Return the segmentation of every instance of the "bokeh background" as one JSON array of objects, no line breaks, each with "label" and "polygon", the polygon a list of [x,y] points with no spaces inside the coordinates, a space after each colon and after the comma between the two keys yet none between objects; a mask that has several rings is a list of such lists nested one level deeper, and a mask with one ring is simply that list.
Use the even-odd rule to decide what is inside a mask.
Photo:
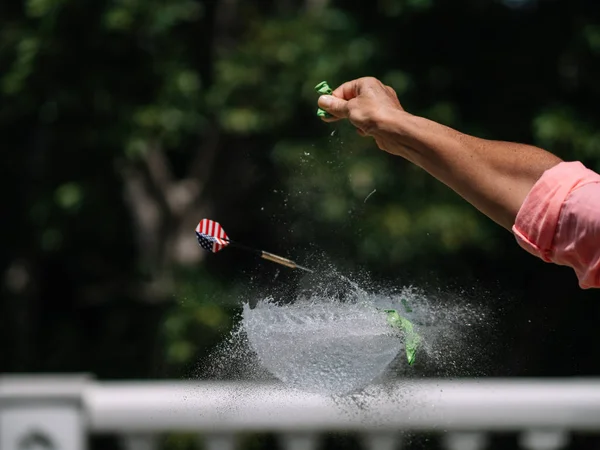
[{"label": "bokeh background", "polygon": [[202,254],[193,232],[199,219],[209,217],[221,222],[232,238],[294,259],[310,267],[327,267],[389,287],[416,286],[443,302],[458,298],[488,305],[496,319],[488,356],[494,355],[477,376],[590,376],[600,374],[600,360],[594,355],[600,341],[598,292],[580,290],[572,270],[547,264],[520,250],[513,236],[487,219],[445,186],[404,161],[379,151],[371,140],[359,137],[348,123],[324,124],[316,117],[316,84],[325,79],[333,86],[359,76],[376,76],[394,88],[406,110],[480,137],[531,143],[600,171],[600,3],[589,0],[375,0],[368,2],[321,0],[286,0],[255,2],[239,0],[103,0],[85,3],[72,0],[32,0],[0,3],[0,193],[2,209],[0,216],[0,372],[89,372],[99,379],[202,378],[201,361],[229,334],[243,303],[268,295],[292,299],[299,275],[232,249],[216,255]]}]

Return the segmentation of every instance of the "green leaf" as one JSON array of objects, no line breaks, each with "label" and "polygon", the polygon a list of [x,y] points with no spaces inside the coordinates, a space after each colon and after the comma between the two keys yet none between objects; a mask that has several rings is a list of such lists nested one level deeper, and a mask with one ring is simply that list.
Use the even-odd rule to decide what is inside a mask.
[{"label": "green leaf", "polygon": [[41,18],[45,16],[58,9],[63,4],[65,0],[27,0],[26,5],[26,12],[29,17],[37,18]]},{"label": "green leaf", "polygon": [[58,206],[67,211],[71,212],[77,209],[81,205],[83,198],[83,191],[80,185],[76,184],[78,183],[70,182],[62,185],[56,189],[54,198]]}]

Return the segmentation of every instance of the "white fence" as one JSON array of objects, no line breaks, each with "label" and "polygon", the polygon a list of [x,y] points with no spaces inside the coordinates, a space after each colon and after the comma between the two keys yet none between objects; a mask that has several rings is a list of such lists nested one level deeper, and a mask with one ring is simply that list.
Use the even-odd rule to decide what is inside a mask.
[{"label": "white fence", "polygon": [[120,436],[125,450],[154,450],[162,433],[182,431],[197,433],[207,450],[232,450],[236,448],[236,435],[249,432],[276,432],[279,436],[282,450],[312,450],[318,447],[320,434],[333,431],[353,431],[364,437],[364,448],[371,450],[400,450],[404,433],[426,431],[440,434],[444,447],[450,450],[477,450],[486,448],[489,432],[519,432],[519,444],[522,449],[549,450],[568,448],[571,432],[600,433],[600,380],[589,379],[544,380],[524,379],[414,380],[374,388],[358,398],[335,399],[294,391],[277,384],[206,382],[97,382],[87,377],[0,376],[0,450],[86,450],[88,434],[107,433]]}]

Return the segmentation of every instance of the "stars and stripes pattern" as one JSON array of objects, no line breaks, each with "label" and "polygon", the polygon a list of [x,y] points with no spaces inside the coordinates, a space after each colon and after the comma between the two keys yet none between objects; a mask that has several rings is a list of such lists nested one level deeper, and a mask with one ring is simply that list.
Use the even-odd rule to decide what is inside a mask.
[{"label": "stars and stripes pattern", "polygon": [[196,228],[196,236],[200,246],[207,251],[216,253],[229,245],[229,239],[220,224],[208,219],[201,220]]}]

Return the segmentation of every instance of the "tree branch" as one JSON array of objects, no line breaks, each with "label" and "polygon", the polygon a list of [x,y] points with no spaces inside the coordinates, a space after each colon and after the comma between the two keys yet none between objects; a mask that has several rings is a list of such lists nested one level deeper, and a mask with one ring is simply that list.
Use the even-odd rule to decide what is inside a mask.
[{"label": "tree branch", "polygon": [[153,272],[157,271],[160,266],[160,252],[161,234],[160,232],[162,224],[163,216],[159,202],[151,195],[145,181],[146,177],[141,172],[130,163],[126,162],[121,164],[119,168],[124,184],[124,199],[130,210],[133,222],[134,232],[137,242],[140,260],[148,264],[148,269]]},{"label": "tree branch", "polygon": [[205,138],[199,147],[191,162],[186,178],[198,180],[207,180],[212,172],[213,167],[219,147],[220,137],[220,131],[217,124],[213,124],[210,128]]},{"label": "tree branch", "polygon": [[160,147],[160,145],[155,142],[149,144],[149,150],[146,156],[145,161],[148,169],[148,173],[154,185],[162,192],[167,192],[173,183],[173,175],[168,161]]},{"label": "tree branch", "polygon": [[213,41],[215,47],[218,52],[228,49],[235,44],[235,39],[233,36],[233,30],[235,23],[235,18],[238,7],[238,0],[221,0],[218,4],[215,14],[215,29]]}]

